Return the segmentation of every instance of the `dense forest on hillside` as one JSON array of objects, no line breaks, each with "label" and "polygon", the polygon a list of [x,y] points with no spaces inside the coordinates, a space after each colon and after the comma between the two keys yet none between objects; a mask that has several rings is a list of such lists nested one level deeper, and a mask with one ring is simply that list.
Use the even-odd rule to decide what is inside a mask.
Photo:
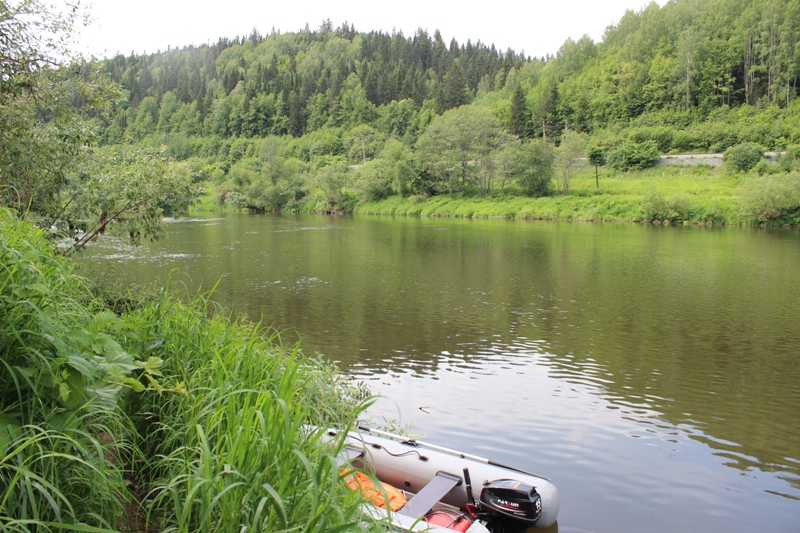
[{"label": "dense forest on hillside", "polygon": [[[400,33],[359,33],[347,22],[336,28],[327,20],[316,30],[263,36],[254,31],[249,37],[219,40],[216,44],[170,50],[146,56],[117,56],[105,62],[108,72],[130,92],[130,99],[119,111],[106,135],[109,142],[168,132],[229,136],[303,135],[325,128],[372,124],[387,135],[404,135],[421,112],[440,113],[473,102],[490,106],[514,134],[539,137],[550,122],[553,136],[565,126],[588,132],[648,116],[647,122],[682,126],[717,115],[721,107],[736,108],[743,105],[788,107],[796,96],[800,62],[800,3],[786,0],[687,0],[672,2],[661,8],[653,2],[637,14],[629,10],[598,44],[586,36],[576,41],[569,39],[553,57],[528,59],[510,50],[502,52],[481,43],[444,42],[438,30],[432,35],[421,29],[409,38]],[[516,87],[522,87],[525,105],[516,110],[511,98]]]},{"label": "dense forest on hillside", "polygon": [[[357,31],[351,24],[325,21],[317,28],[288,33],[259,33],[145,55],[123,55],[48,73],[48,84],[14,101],[30,136],[8,135],[8,158],[36,147],[39,161],[50,161],[44,174],[3,159],[3,182],[14,187],[0,192],[46,212],[56,223],[70,217],[70,227],[87,218],[80,202],[86,177],[126,173],[137,178],[118,176],[118,186],[152,182],[153,172],[175,175],[174,184],[191,179],[209,193],[215,205],[263,211],[351,212],[364,202],[396,196],[422,201],[437,195],[490,197],[571,195],[584,157],[593,164],[595,187],[600,190],[599,167],[625,172],[646,168],[659,160],[659,154],[728,152],[731,170],[769,174],[796,172],[800,130],[800,0],[674,0],[661,7],[654,3],[624,14],[597,43],[588,37],[567,40],[554,55],[536,58],[476,41],[446,42],[438,31],[417,30],[414,34]],[[125,220],[134,239],[159,227],[153,201],[144,198],[97,211],[97,232],[114,220]],[[791,210],[800,212],[800,189],[784,184],[778,194]],[[152,208],[133,225],[131,217],[113,215],[126,206]],[[772,218],[748,207],[725,222],[742,222],[740,215]],[[761,160],[765,150],[784,152],[779,161]],[[79,146],[95,141],[101,146],[87,157]],[[197,188],[171,204],[182,210]],[[53,86],[53,106],[41,90]],[[99,187],[95,197],[106,199],[111,193]],[[638,216],[615,214],[627,220],[646,220]],[[82,122],[69,108],[78,107]],[[41,174],[59,178],[41,181]]]},{"label": "dense forest on hillside", "polygon": [[649,166],[664,152],[720,152],[745,142],[762,149],[783,150],[800,143],[800,105],[796,104],[800,71],[800,0],[677,0],[660,7],[653,2],[638,12],[628,11],[596,44],[588,37],[566,41],[553,57],[533,58],[475,41],[445,43],[440,33],[419,29],[413,36],[380,32],[360,33],[348,22],[336,27],[327,19],[315,30],[245,36],[139,56],[115,56],[101,66],[128,94],[101,125],[101,141],[108,145],[132,144],[164,149],[171,157],[189,162],[196,180],[212,180],[220,202],[256,210],[299,209],[348,212],[359,199],[378,199],[393,195],[480,194],[523,194],[534,196],[569,192],[569,160],[586,155],[591,147],[596,161],[624,170]]},{"label": "dense forest on hillside", "polygon": [[[375,122],[381,114],[395,115],[385,118],[387,133],[404,134],[410,117],[425,105],[432,112],[438,113],[470,102],[481,83],[489,90],[504,86],[507,74],[526,61],[510,51],[503,55],[479,42],[460,47],[454,40],[447,47],[438,31],[432,36],[420,29],[413,38],[374,32],[362,35],[346,24],[334,30],[327,20],[317,31],[263,36],[254,31],[248,38],[222,39],[212,45],[171,50],[147,56],[118,56],[107,61],[106,67],[114,80],[130,91],[129,105],[122,108],[107,136],[112,143],[122,140],[123,131],[137,140],[148,134],[173,131],[194,134],[233,136],[301,135],[326,127],[350,126]],[[378,113],[379,106],[391,106],[385,113]]]}]

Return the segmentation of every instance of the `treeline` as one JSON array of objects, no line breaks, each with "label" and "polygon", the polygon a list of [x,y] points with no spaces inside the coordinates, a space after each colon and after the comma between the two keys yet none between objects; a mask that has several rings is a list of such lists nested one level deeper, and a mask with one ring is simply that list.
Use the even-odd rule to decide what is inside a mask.
[{"label": "treeline", "polygon": [[[105,140],[112,143],[133,139],[137,140],[154,133],[181,132],[190,134],[232,136],[302,135],[325,127],[353,126],[383,119],[392,133],[404,134],[412,117],[423,108],[434,114],[472,102],[479,87],[489,90],[504,86],[509,72],[530,61],[509,50],[504,54],[479,42],[460,45],[453,39],[447,46],[438,30],[432,35],[421,29],[408,39],[401,33],[358,33],[346,23],[335,30],[327,20],[318,30],[263,36],[254,31],[248,38],[221,39],[213,45],[193,46],[145,56],[120,56],[107,60],[105,68],[130,94],[129,100],[120,108],[105,133]],[[391,108],[378,111],[382,105]]]},{"label": "treeline", "polygon": [[651,121],[680,126],[711,116],[723,106],[734,107],[746,105],[763,107],[772,104],[787,108],[796,96],[800,61],[800,3],[795,0],[701,0],[671,2],[660,9],[654,2],[638,13],[628,11],[616,25],[608,28],[602,43],[595,44],[585,37],[577,42],[568,41],[562,46],[547,84],[542,85],[542,94],[552,91],[555,102],[550,108],[556,120],[568,121],[577,128],[587,131],[651,114]]},{"label": "treeline", "polygon": [[[796,0],[701,0],[671,2],[662,8],[653,2],[638,13],[629,10],[616,25],[608,27],[602,42],[595,43],[588,37],[567,41],[553,57],[530,59],[509,50],[503,53],[481,43],[445,43],[437,30],[432,36],[420,28],[413,37],[379,32],[359,33],[347,22],[334,29],[328,20],[317,30],[263,36],[255,31],[249,36],[143,56],[118,56],[106,61],[105,68],[131,95],[106,133],[108,142],[121,142],[126,132],[136,140],[159,131],[228,136],[302,135],[322,128],[372,123],[382,115],[403,115],[403,111],[429,110],[437,113],[472,102],[477,95],[522,86],[526,108],[515,110],[516,116],[504,116],[509,127],[524,136],[547,135],[548,122],[554,133],[566,126],[588,133],[647,115],[651,123],[682,126],[710,117],[722,107],[779,105],[786,108],[797,95],[800,70],[800,3]],[[388,127],[393,132],[404,128],[399,124]]]},{"label": "treeline", "polygon": [[445,42],[439,32],[418,31],[409,38],[400,33],[359,33],[347,22],[336,28],[327,20],[316,30],[248,36],[142,56],[116,56],[102,66],[129,93],[99,129],[104,144],[135,144],[163,148],[176,159],[189,160],[196,180],[213,179],[220,201],[257,210],[296,208],[301,200],[307,209],[347,211],[354,201],[399,195],[569,193],[569,154],[625,170],[653,164],[659,152],[722,152],[741,143],[751,143],[762,149],[784,150],[800,143],[800,106],[796,103],[800,70],[800,0],[677,0],[660,7],[653,2],[638,12],[628,11],[596,44],[588,37],[567,40],[554,56],[535,58],[478,43]]}]

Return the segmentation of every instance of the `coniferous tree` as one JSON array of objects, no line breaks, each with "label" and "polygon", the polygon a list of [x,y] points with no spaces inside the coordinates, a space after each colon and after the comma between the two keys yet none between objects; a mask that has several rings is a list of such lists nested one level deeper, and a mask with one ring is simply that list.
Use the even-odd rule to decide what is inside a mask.
[{"label": "coniferous tree", "polygon": [[468,103],[468,90],[458,61],[455,61],[447,71],[443,80],[442,100],[441,105],[442,110],[446,110],[462,106]]},{"label": "coniferous tree", "polygon": [[513,92],[511,100],[511,107],[509,121],[509,128],[511,132],[521,138],[527,138],[531,136],[531,114],[527,107],[526,102],[525,95],[520,84],[518,84]]}]

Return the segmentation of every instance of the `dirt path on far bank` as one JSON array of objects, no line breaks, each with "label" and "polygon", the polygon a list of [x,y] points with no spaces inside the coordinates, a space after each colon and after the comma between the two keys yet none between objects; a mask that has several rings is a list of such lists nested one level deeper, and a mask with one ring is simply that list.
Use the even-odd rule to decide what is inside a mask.
[{"label": "dirt path on far bank", "polygon": [[[671,164],[688,165],[704,163],[713,166],[720,166],[723,162],[723,153],[709,153],[707,154],[675,154],[661,155],[660,160],[657,165]],[[764,157],[769,161],[773,161],[784,152],[765,152]]]}]

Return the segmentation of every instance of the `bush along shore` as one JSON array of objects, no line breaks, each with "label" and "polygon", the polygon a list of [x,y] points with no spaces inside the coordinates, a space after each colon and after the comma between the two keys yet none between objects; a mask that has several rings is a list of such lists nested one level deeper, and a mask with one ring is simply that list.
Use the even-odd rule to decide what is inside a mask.
[{"label": "bush along shore", "polygon": [[209,302],[208,295],[177,299],[167,286],[154,297],[135,304],[129,294],[123,313],[112,312],[106,302],[112,301],[76,272],[74,262],[61,256],[47,235],[3,208],[0,212],[0,347],[0,487],[0,531],[239,531],[339,531],[361,527],[358,495],[350,492],[338,475],[335,445],[321,445],[320,430],[310,430],[308,425],[349,427],[369,401],[365,390],[346,381],[329,363],[303,356],[297,347],[283,347],[276,336],[266,337],[255,324],[232,320]]}]

